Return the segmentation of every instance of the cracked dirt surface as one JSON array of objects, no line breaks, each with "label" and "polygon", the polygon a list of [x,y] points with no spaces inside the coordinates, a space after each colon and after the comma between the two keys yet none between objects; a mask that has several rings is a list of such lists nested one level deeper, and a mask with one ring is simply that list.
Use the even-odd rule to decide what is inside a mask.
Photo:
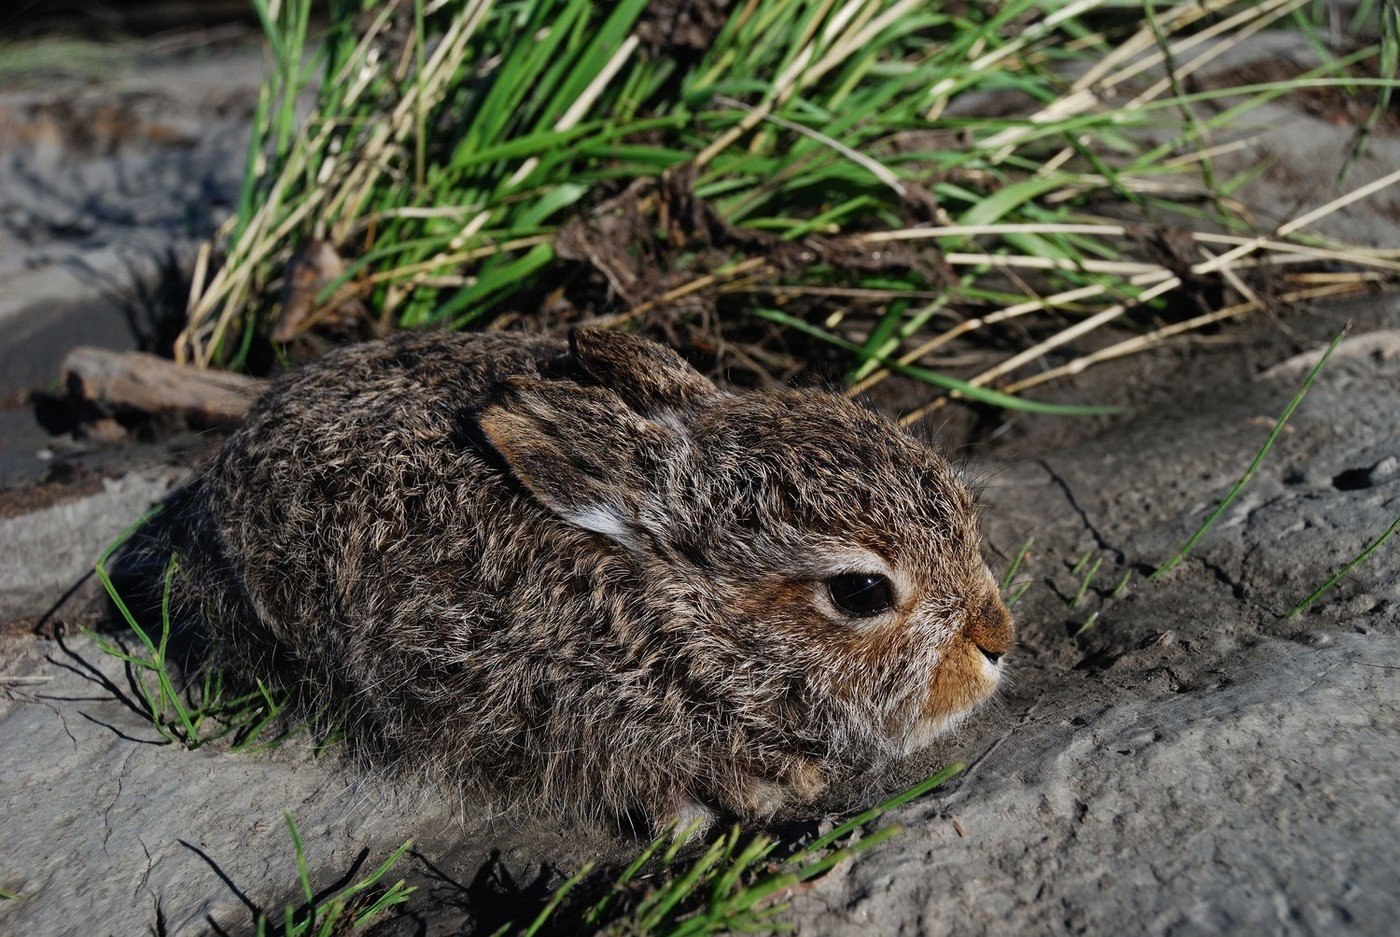
[{"label": "cracked dirt surface", "polygon": [[1151,694],[1122,689],[1107,701],[1066,694],[1035,704],[1015,732],[972,766],[957,794],[906,819],[909,835],[899,848],[873,855],[838,883],[823,883],[818,907],[802,907],[806,931],[830,934],[895,923],[919,933],[1337,933],[1346,924],[1360,932],[1383,933],[1394,909],[1393,773],[1399,700],[1393,673],[1370,665],[1378,650],[1395,654],[1396,639],[1342,634],[1313,646],[1267,640],[1239,649],[1212,684]]},{"label": "cracked dirt surface", "polygon": [[460,822],[459,813],[437,796],[350,771],[335,754],[315,757],[305,739],[267,751],[235,753],[217,744],[191,751],[163,743],[137,708],[129,673],[81,633],[44,640],[13,634],[0,638],[1,706],[0,833],[16,861],[0,863],[0,888],[22,897],[0,904],[0,932],[34,934],[251,933],[259,910],[279,913],[283,903],[299,902],[295,856],[283,815],[290,812],[298,824],[318,888],[332,889],[372,870],[403,840],[414,837],[416,847],[398,870],[413,877],[438,928],[476,920],[487,933],[513,912],[502,896],[536,905],[555,883],[550,870],[602,856],[620,861],[633,846],[611,836],[554,829],[511,820]]}]

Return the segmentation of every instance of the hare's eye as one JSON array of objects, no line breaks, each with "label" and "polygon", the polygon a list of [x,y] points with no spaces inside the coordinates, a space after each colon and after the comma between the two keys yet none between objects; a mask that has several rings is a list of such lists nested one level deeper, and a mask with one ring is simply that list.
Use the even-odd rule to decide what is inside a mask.
[{"label": "hare's eye", "polygon": [[894,606],[894,589],[889,579],[883,575],[867,573],[851,573],[834,576],[826,581],[832,602],[844,612],[857,617],[870,617],[886,611]]}]

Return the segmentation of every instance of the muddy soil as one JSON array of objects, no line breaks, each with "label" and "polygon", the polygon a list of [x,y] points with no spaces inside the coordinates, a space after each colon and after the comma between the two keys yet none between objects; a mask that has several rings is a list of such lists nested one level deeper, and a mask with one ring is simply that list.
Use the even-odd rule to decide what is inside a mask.
[{"label": "muddy soil", "polygon": [[[1377,295],[1324,307],[1300,307],[1088,372],[1050,397],[1126,403],[1128,415],[1086,421],[1006,416],[966,447],[968,420],[934,418],[918,430],[953,447],[981,489],[994,568],[1004,569],[1029,536],[1035,539],[1016,579],[1027,587],[1015,610],[1021,634],[1004,693],[961,731],[897,771],[862,779],[839,797],[864,804],[955,759],[969,766],[953,783],[899,812],[900,836],[794,898],[788,919],[802,933],[1390,933],[1400,908],[1400,768],[1400,540],[1386,544],[1305,613],[1288,611],[1400,516],[1400,296]],[[318,889],[364,874],[408,837],[416,843],[397,870],[420,889],[386,933],[482,933],[534,913],[560,878],[587,860],[619,861],[638,848],[630,838],[505,817],[348,770],[333,750],[318,757],[302,739],[259,753],[165,745],[139,711],[130,673],[80,629],[116,627],[87,570],[107,542],[188,476],[206,439],[157,440],[110,449],[50,435],[18,404],[0,416],[0,889],[0,932],[41,934],[250,932],[257,912],[297,899],[296,863],[282,815],[296,817]],[[234,195],[257,54],[238,47],[199,59],[178,58],[99,85],[0,94],[0,305],[0,369],[7,397],[53,377],[61,353],[78,341],[137,346],[158,329],[160,288]],[[1281,100],[1244,158],[1271,162],[1245,196],[1269,210],[1304,210],[1333,196],[1316,167],[1339,165],[1352,131]],[[1317,352],[1349,321],[1352,329],[1250,485],[1181,567],[1154,583],[1144,577],[1181,545],[1247,466]],[[1368,244],[1400,244],[1400,210],[1393,190],[1329,220],[1329,232]],[[106,131],[95,142],[46,124],[58,97]],[[1381,134],[1352,186],[1400,166],[1400,139]],[[893,382],[871,402],[896,413],[922,400],[920,389]],[[114,101],[131,111],[105,126],[94,115]]]}]

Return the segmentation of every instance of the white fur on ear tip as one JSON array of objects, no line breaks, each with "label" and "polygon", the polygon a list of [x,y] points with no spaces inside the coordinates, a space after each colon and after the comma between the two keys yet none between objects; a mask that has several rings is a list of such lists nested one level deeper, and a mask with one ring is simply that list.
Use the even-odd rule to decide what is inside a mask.
[{"label": "white fur on ear tip", "polygon": [[620,516],[609,505],[595,504],[562,514],[563,519],[580,528],[610,537],[630,549],[637,549],[637,541]]}]

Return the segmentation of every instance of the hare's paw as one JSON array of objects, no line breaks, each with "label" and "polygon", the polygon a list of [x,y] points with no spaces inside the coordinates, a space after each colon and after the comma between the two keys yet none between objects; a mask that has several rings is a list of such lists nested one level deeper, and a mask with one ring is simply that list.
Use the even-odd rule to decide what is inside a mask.
[{"label": "hare's paw", "polygon": [[817,799],[826,787],[826,779],[815,763],[805,758],[792,758],[775,777],[748,776],[742,779],[732,794],[734,811],[742,817],[762,819],[771,817],[790,805],[809,803]]},{"label": "hare's paw", "polygon": [[800,803],[809,803],[816,800],[827,788],[827,778],[815,762],[804,758],[792,759],[784,778],[793,800]]},{"label": "hare's paw", "polygon": [[717,817],[716,812],[695,800],[688,792],[678,791],[671,796],[657,826],[657,830],[663,835],[668,835],[672,840],[687,843],[703,838],[713,826]]}]

